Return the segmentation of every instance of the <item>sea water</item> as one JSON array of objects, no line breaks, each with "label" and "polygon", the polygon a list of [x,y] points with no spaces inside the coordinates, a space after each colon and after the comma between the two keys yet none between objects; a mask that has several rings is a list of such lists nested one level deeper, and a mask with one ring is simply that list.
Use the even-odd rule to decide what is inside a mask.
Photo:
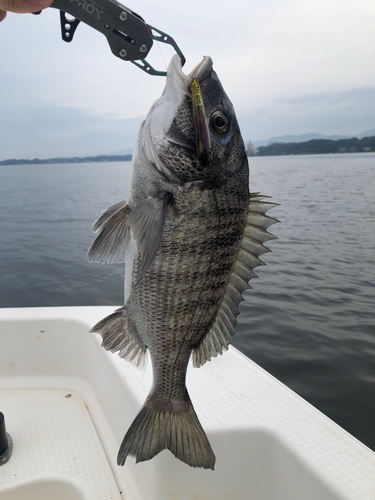
[{"label": "sea water", "polygon": [[[358,154],[270,157],[250,158],[250,187],[252,192],[259,192],[273,197],[273,201],[281,204],[268,213],[282,222],[269,228],[280,239],[267,243],[273,252],[262,257],[267,266],[255,269],[260,278],[250,281],[253,289],[246,292],[233,342],[235,346],[375,451],[375,153]],[[0,307],[66,306],[73,305],[120,305],[123,300],[123,265],[107,265],[89,264],[86,257],[87,249],[95,237],[91,230],[92,223],[105,208],[127,198],[131,169],[130,162],[111,163],[0,166]]]}]

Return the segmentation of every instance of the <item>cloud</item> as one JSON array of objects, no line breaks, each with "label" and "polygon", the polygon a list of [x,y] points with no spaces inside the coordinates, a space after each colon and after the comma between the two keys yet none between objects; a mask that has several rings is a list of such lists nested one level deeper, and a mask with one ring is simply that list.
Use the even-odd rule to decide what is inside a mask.
[{"label": "cloud", "polygon": [[14,106],[0,105],[0,160],[12,158],[40,158],[80,156],[106,154],[119,150],[133,148],[142,118],[126,119],[119,119],[109,116],[91,113],[75,108],[71,108],[36,106]]},{"label": "cloud", "polygon": [[275,98],[259,107],[255,107],[239,114],[239,119],[244,139],[262,140],[277,135],[311,133],[353,135],[375,127],[375,87],[368,87],[343,91],[331,92],[325,92],[287,97]]},{"label": "cloud", "polygon": [[[373,0],[359,0],[352,2],[317,0],[311,2],[268,0],[235,0],[230,6],[223,0],[192,0],[187,8],[185,2],[143,0],[141,4],[135,0],[128,0],[126,5],[140,14],[151,24],[173,36],[187,58],[186,72],[197,64],[204,53],[213,57],[216,70],[237,111],[245,140],[267,138],[274,135],[316,132],[331,134],[356,132],[374,128],[374,99],[368,86],[374,83],[375,5]],[[131,64],[113,56],[103,35],[81,23],[71,44],[61,41],[58,11],[47,8],[40,16],[9,14],[0,26],[0,158],[98,154],[130,148],[134,143],[139,123],[161,93],[166,80],[149,76]],[[147,58],[156,68],[164,68],[172,53],[162,43],[156,43]]]},{"label": "cloud", "polygon": [[373,105],[375,102],[375,87],[366,87],[363,88],[332,92],[322,92],[313,94],[309,94],[287,99],[275,99],[275,101],[281,104],[300,106],[309,106],[312,110],[317,106],[321,109],[326,106],[340,108],[351,108],[361,113],[363,112],[363,106]]},{"label": "cloud", "polygon": [[[72,107],[49,106],[45,105],[13,105],[0,103],[0,160],[12,158],[47,158],[59,156],[67,157],[105,154],[134,147],[140,123],[144,117],[124,119],[116,117],[109,113],[92,112]],[[353,135],[375,127],[375,86],[344,91],[319,93],[276,98],[263,102],[262,105],[246,111],[239,110],[238,115],[242,133],[244,140],[261,140],[277,135],[311,133]]]}]

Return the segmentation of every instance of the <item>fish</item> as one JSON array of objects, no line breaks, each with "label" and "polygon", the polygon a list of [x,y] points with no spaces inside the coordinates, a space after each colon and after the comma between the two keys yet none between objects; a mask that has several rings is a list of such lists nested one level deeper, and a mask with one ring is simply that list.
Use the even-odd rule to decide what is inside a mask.
[{"label": "fish", "polygon": [[118,453],[117,464],[123,466],[128,456],[134,457],[137,463],[151,459],[164,449],[169,449],[175,457],[190,466],[214,470],[215,454],[195,411],[186,386],[186,374],[190,357],[195,367],[199,367],[228,348],[234,333],[243,292],[249,288],[249,280],[257,276],[252,269],[265,263],[258,256],[270,251],[263,243],[276,238],[266,230],[278,220],[265,215],[267,211],[277,205],[258,194],[250,194],[248,159],[234,109],[213,67],[213,60],[207,55],[187,76],[182,70],[180,58],[174,55],[168,67],[165,88],[160,98],[154,103],[140,128],[133,157],[131,186],[128,200],[115,204],[103,212],[92,228],[98,233],[88,252],[88,261],[102,263],[125,263],[124,306],[96,324],[90,331],[101,335],[103,347],[137,366],[144,366],[149,352],[153,373],[153,384],[144,404],[125,435]]}]

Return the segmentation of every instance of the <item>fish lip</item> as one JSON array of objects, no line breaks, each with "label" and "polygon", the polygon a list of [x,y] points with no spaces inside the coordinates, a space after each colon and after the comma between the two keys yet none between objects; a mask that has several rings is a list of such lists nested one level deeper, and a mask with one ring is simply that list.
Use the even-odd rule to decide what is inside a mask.
[{"label": "fish lip", "polygon": [[180,58],[176,53],[172,58],[167,70],[167,80],[172,78],[177,75],[179,83],[183,83],[185,90],[190,91],[189,87],[193,79],[198,80],[199,83],[201,83],[209,77],[211,73],[213,66],[213,59],[209,56],[203,56],[201,61],[197,64],[189,74],[185,74],[182,69],[182,63]]},{"label": "fish lip", "polygon": [[179,56],[176,53],[172,58],[168,67],[167,72],[167,82],[171,80],[178,84],[183,93],[187,93],[187,90],[191,82],[191,78],[182,71],[182,62]]},{"label": "fish lip", "polygon": [[200,83],[201,83],[208,78],[211,74],[212,69],[213,65],[213,61],[211,57],[209,56],[203,56],[202,61],[199,62],[188,75],[191,80],[196,79]]}]

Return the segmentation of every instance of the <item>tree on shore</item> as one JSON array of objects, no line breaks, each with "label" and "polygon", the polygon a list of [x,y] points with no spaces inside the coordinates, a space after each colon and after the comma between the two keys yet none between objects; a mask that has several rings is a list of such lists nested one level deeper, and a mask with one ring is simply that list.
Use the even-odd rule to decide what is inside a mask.
[{"label": "tree on shore", "polygon": [[249,157],[255,155],[260,156],[285,155],[327,154],[348,153],[358,153],[375,152],[375,136],[361,138],[359,139],[355,137],[348,139],[331,140],[323,139],[315,139],[304,142],[294,143],[270,143],[266,146],[259,146],[259,148],[255,148],[250,141],[247,144],[247,153]]}]

